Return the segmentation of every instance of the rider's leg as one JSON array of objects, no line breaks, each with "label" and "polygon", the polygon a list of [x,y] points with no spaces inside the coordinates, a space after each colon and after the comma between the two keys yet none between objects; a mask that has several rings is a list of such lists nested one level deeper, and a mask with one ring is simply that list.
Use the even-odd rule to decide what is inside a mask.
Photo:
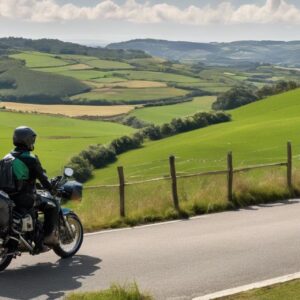
[{"label": "rider's leg", "polygon": [[53,245],[58,243],[58,238],[56,234],[56,230],[58,223],[58,213],[59,211],[57,205],[53,202],[51,201],[47,202],[43,201],[39,207],[39,209],[43,212],[45,217],[44,224],[44,234],[45,238],[44,239],[44,243],[47,244]]}]

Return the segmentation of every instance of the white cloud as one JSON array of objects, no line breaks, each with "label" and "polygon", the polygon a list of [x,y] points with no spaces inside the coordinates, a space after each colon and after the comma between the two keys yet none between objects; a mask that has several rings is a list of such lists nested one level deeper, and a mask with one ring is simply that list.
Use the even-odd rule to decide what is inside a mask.
[{"label": "white cloud", "polygon": [[245,4],[238,7],[233,6],[229,1],[225,1],[216,6],[207,5],[200,7],[191,5],[182,10],[174,5],[163,3],[152,5],[147,2],[143,4],[138,3],[134,0],[127,0],[125,4],[119,5],[112,0],[104,0],[92,7],[78,6],[71,3],[63,5],[59,5],[55,0],[0,0],[0,18],[22,19],[34,22],[51,22],[56,21],[85,20],[100,20],[107,19],[122,20],[139,23],[149,23],[172,22],[184,24],[201,25],[214,23],[227,24],[234,24],[253,23],[257,24],[272,23],[300,24],[300,9],[284,0],[266,0],[265,5],[249,4]]}]

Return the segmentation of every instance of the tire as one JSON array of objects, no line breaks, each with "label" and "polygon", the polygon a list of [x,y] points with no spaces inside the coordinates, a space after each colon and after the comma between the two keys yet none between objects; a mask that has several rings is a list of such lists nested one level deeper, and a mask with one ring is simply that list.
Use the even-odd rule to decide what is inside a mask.
[{"label": "tire", "polygon": [[10,264],[13,258],[13,256],[8,256],[0,260],[0,272],[4,271]]},{"label": "tire", "polygon": [[81,247],[83,240],[83,227],[81,222],[78,216],[74,213],[70,213],[66,216],[69,223],[69,224],[75,226],[76,228],[76,236],[72,243],[75,241],[75,245],[68,250],[68,249],[64,248],[66,247],[71,243],[63,243],[61,233],[60,234],[60,244],[54,247],[53,246],[53,251],[60,257],[64,259],[69,258],[73,256],[78,252]]}]

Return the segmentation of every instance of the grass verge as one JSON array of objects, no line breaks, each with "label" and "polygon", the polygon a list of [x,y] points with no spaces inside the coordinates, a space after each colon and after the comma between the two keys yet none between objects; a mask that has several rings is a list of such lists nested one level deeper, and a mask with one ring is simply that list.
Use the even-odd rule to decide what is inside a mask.
[{"label": "grass verge", "polygon": [[[226,175],[215,175],[203,177],[185,178],[178,179],[178,193],[179,197],[180,211],[176,211],[173,206],[172,197],[171,182],[167,179],[162,181],[126,186],[125,193],[125,202],[126,218],[119,218],[119,187],[109,187],[93,189],[87,189],[84,193],[84,197],[81,203],[70,203],[71,207],[79,214],[87,232],[95,231],[100,229],[115,228],[151,223],[190,217],[198,215],[212,213],[241,208],[251,205],[255,205],[274,202],[292,198],[288,190],[286,182],[286,172],[285,168],[258,170],[250,172],[235,174],[234,181],[234,199],[232,203],[227,200],[227,184]],[[295,196],[299,195],[299,172],[294,172]]]},{"label": "grass verge", "polygon": [[141,293],[137,285],[138,284],[134,284],[123,286],[117,285],[115,284],[110,287],[110,289],[98,292],[84,293],[77,293],[71,294],[65,297],[65,300],[153,300],[152,296],[146,295]]},{"label": "grass verge", "polygon": [[284,300],[300,300],[300,280],[294,280],[289,282],[275,285],[259,289],[251,290],[251,291],[238,294],[217,299],[221,300]]}]

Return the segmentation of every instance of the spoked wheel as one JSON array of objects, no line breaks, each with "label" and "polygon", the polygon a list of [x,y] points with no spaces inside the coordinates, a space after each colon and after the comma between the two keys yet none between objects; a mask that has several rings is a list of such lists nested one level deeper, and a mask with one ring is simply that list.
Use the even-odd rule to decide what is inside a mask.
[{"label": "spoked wheel", "polygon": [[8,256],[3,255],[2,257],[0,253],[0,272],[4,271],[10,264],[13,258],[13,256],[12,255]]},{"label": "spoked wheel", "polygon": [[83,241],[83,227],[80,220],[77,215],[73,213],[69,213],[66,217],[70,228],[72,232],[72,236],[70,236],[68,229],[64,227],[60,228],[59,235],[60,240],[59,245],[55,246],[53,249],[56,254],[62,258],[68,258],[73,256],[77,253],[81,246]]}]

